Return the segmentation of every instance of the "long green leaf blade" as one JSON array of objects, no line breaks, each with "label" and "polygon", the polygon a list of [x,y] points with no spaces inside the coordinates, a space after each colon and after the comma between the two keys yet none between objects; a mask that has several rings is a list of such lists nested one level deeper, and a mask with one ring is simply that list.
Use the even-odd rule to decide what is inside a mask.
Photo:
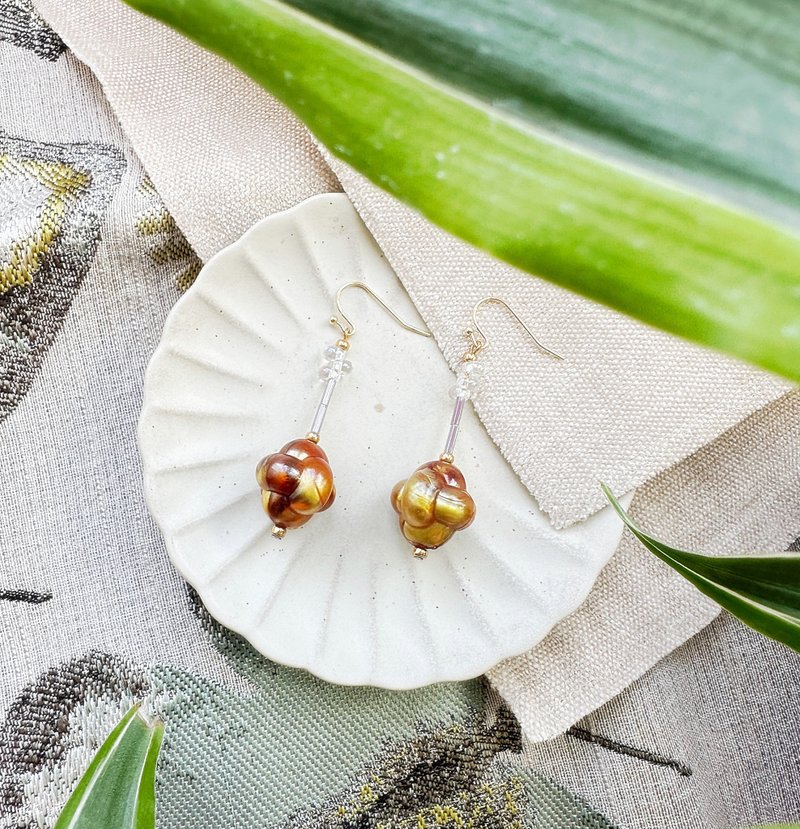
[{"label": "long green leaf blade", "polygon": [[800,556],[788,553],[777,556],[709,556],[684,551],[661,542],[637,527],[606,485],[602,485],[604,493],[626,525],[645,547],[682,575],[702,592],[754,629],[785,644],[795,650],[800,652]]},{"label": "long green leaf blade", "polygon": [[800,5],[774,0],[726,0],[725,4],[684,0],[617,0],[611,4],[588,0],[518,0],[500,5],[494,0],[322,0],[284,0],[289,4],[499,109],[564,136],[569,141],[699,186],[712,186],[736,203],[751,204],[797,228],[800,224],[800,166],[797,162],[800,109],[784,103],[797,98],[800,79]]},{"label": "long green leaf blade", "polygon": [[450,86],[276,0],[129,0],[133,6],[156,16],[229,59],[291,107],[332,151],[449,231],[511,263],[682,336],[727,351],[797,380],[800,376],[800,236],[703,195],[630,170],[610,157],[577,149],[559,135],[513,117],[460,89]]},{"label": "long green leaf blade", "polygon": [[141,716],[138,704],[130,710],[115,728],[100,748],[66,804],[54,828],[57,829],[155,829],[155,770],[164,730],[163,724],[159,719],[150,724]]}]

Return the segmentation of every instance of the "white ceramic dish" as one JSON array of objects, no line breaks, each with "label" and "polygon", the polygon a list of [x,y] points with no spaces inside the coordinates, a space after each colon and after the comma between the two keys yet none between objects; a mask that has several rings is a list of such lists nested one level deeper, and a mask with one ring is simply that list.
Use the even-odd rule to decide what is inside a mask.
[{"label": "white ceramic dish", "polygon": [[322,349],[337,338],[328,322],[336,289],[347,280],[363,280],[408,318],[417,319],[407,295],[345,195],[317,196],[289,211],[264,219],[206,265],[191,290],[175,305],[147,371],[139,434],[148,505],[163,533],[171,559],[220,622],[245,636],[262,654],[281,663],[306,668],[327,681],[402,689],[477,676],[503,659],[530,649],[559,621],[579,606],[620,539],[621,523],[608,509],[572,529],[555,532],[467,406],[456,458],[479,509],[475,522],[423,561],[415,560],[399,529],[388,496],[395,482],[438,454],[449,422],[453,377],[434,341],[401,330],[361,291],[347,291],[342,299],[357,328],[349,354],[355,368],[338,385],[321,440],[334,472],[338,496],[335,505],[280,541],[270,537],[271,523],[262,510],[254,472],[258,459],[307,432],[321,391]]}]

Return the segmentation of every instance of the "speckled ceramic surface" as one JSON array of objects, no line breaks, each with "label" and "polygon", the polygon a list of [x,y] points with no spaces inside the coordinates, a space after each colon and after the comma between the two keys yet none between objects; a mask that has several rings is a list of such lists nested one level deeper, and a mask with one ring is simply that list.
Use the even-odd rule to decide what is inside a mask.
[{"label": "speckled ceramic surface", "polygon": [[349,354],[354,369],[338,384],[321,440],[336,478],[336,504],[281,540],[273,540],[253,472],[260,458],[307,432],[322,389],[319,373],[323,348],[337,338],[329,323],[335,290],[348,280],[364,280],[406,318],[416,319],[410,300],[346,196],[317,196],[287,212],[264,219],[205,266],[195,284],[173,309],[146,375],[139,434],[148,503],[176,567],[197,590],[211,613],[274,661],[305,668],[329,681],[400,689],[477,676],[501,660],[529,649],[583,600],[620,539],[621,525],[608,509],[567,531],[554,531],[467,406],[456,457],[477,505],[476,521],[423,561],[413,559],[389,500],[393,485],[439,453],[450,419],[453,376],[434,341],[401,330],[360,290],[346,292],[342,301],[357,328]]}]

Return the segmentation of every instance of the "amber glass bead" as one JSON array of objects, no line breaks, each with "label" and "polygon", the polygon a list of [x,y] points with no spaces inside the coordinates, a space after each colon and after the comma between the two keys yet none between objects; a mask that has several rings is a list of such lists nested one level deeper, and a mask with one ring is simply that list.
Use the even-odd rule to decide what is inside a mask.
[{"label": "amber glass bead", "polygon": [[256,479],[261,489],[262,506],[276,527],[283,529],[297,528],[306,523],[313,515],[330,507],[335,497],[333,474],[324,451],[313,440],[299,439],[287,443],[279,452],[267,456],[260,461],[256,469]]},{"label": "amber glass bead", "polygon": [[464,529],[473,522],[476,512],[475,503],[467,491],[464,477],[457,467],[447,461],[437,460],[422,465],[407,479],[396,484],[391,495],[392,506],[398,514],[400,526],[404,536],[417,550],[425,551],[438,548],[448,541],[457,530]]}]

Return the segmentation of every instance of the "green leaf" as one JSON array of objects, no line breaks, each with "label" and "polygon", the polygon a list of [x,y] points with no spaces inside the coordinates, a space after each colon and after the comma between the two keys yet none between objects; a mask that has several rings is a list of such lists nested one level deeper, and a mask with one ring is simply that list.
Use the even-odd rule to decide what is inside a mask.
[{"label": "green leaf", "polygon": [[800,651],[800,556],[792,554],[741,556],[710,556],[679,550],[656,539],[637,527],[618,502],[608,487],[603,484],[602,489],[614,508],[628,527],[647,549],[676,570],[701,591],[748,625],[763,634],[785,644],[796,651]]},{"label": "green leaf", "polygon": [[137,704],[124,717],[102,745],[65,806],[54,829],[153,829],[155,825],[155,770],[164,730],[163,723],[159,720],[149,723],[144,719]]},{"label": "green leaf", "polygon": [[512,3],[403,0],[343,4],[329,0],[295,0],[314,16],[275,0],[127,0],[232,61],[291,108],[333,152],[447,230],[513,264],[681,336],[721,349],[798,380],[800,375],[800,236],[780,224],[800,226],[800,167],[796,150],[800,115],[799,5],[774,2],[754,6],[747,2],[662,4],[647,0],[600,4],[585,0],[552,6],[543,0]]}]

